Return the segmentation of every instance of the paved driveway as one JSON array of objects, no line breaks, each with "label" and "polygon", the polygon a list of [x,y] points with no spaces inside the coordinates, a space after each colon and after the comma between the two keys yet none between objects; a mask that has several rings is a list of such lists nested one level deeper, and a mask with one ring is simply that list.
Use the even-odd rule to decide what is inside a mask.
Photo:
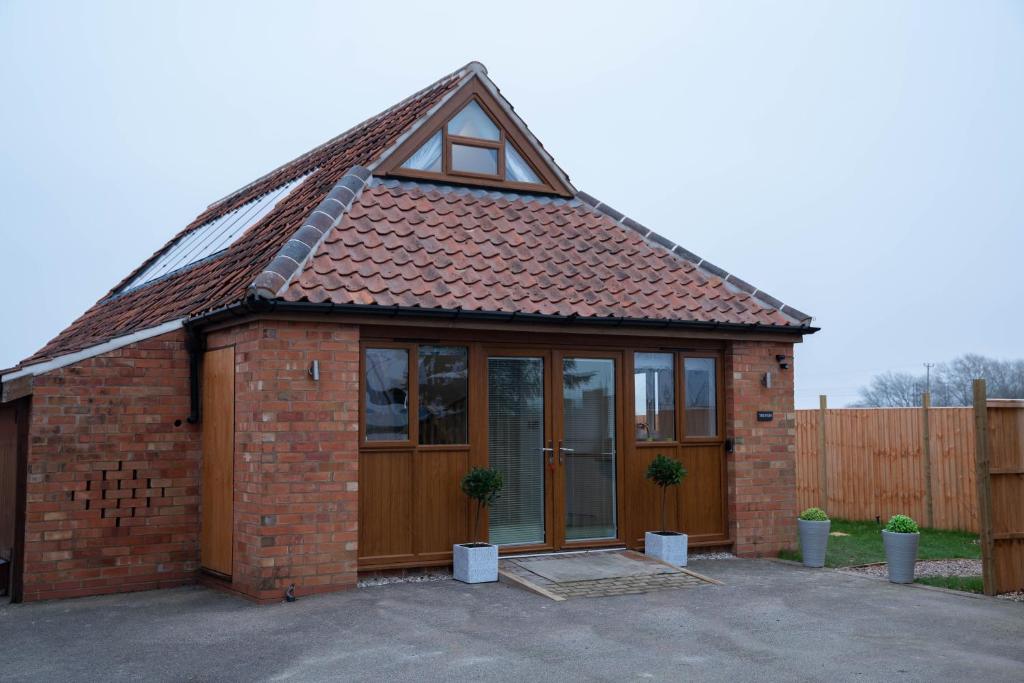
[{"label": "paved driveway", "polygon": [[0,608],[0,680],[140,679],[156,680],[526,680],[632,679],[755,680],[1024,680],[1024,605],[905,587],[830,571],[813,571],[773,562],[736,560],[692,563],[694,569],[725,581],[726,585],[557,603],[503,584],[468,586],[452,582],[382,586],[262,608],[200,587]]}]

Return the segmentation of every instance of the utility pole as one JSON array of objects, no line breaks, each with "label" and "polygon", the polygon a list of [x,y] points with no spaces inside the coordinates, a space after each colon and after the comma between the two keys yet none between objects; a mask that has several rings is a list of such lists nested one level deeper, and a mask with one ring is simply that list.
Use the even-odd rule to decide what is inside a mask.
[{"label": "utility pole", "polygon": [[926,392],[930,394],[930,370],[936,364],[926,362],[923,364],[926,369]]}]

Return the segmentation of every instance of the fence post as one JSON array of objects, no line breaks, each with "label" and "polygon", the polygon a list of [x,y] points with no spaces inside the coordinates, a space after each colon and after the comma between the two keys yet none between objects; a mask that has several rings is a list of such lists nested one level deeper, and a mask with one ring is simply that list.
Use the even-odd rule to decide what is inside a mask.
[{"label": "fence post", "polygon": [[973,383],[973,396],[976,438],[976,478],[982,563],[983,590],[986,595],[994,595],[996,591],[995,570],[993,559],[993,540],[991,500],[991,489],[988,444],[988,417],[986,384],[984,379],[976,379]]},{"label": "fence post", "polygon": [[930,402],[930,392],[925,391],[922,395],[923,459],[923,463],[925,490],[926,519],[928,528],[934,528],[933,492],[929,418]]},{"label": "fence post", "polygon": [[820,508],[828,512],[828,476],[826,442],[826,422],[827,400],[826,395],[820,395],[819,400],[820,407],[818,417],[818,443]]}]

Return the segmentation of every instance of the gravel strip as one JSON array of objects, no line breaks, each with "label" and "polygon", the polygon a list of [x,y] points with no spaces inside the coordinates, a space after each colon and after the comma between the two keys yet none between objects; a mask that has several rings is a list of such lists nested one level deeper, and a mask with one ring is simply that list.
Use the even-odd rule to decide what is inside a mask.
[{"label": "gravel strip", "polygon": [[1008,593],[1000,594],[996,596],[997,598],[1010,601],[1024,603],[1024,590],[1019,591]]},{"label": "gravel strip", "polygon": [[452,580],[452,573],[445,569],[437,569],[435,570],[425,570],[421,573],[408,573],[404,575],[390,575],[369,577],[364,579],[360,579],[357,584],[359,588],[372,587],[393,584],[408,583],[434,582],[439,581]]},{"label": "gravel strip", "polygon": [[732,553],[726,552],[698,552],[696,553],[688,553],[687,557],[688,561],[697,560],[732,560],[737,558]]},{"label": "gravel strip", "polygon": [[[952,559],[948,560],[920,560],[915,565],[915,577],[936,576],[980,576],[982,572],[982,564],[980,560],[964,559]],[[887,575],[887,566],[883,563],[869,566],[841,568],[844,571],[885,578]]]}]

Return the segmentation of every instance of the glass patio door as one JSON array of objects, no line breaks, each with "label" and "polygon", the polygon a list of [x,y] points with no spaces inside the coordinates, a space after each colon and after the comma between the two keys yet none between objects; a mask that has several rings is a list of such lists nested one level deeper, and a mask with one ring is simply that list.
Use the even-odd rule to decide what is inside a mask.
[{"label": "glass patio door", "polygon": [[566,543],[617,539],[618,534],[617,505],[617,378],[616,357],[560,355],[559,409],[556,422],[557,430],[558,477],[556,498],[562,525],[561,542]]},{"label": "glass patio door", "polygon": [[546,473],[548,465],[555,461],[546,438],[546,414],[547,358],[541,354],[536,356],[524,355],[495,355],[487,357],[487,425],[489,466],[501,472],[504,485],[499,497],[489,512],[489,535],[491,543],[504,546],[550,544],[547,532],[547,498]]}]

